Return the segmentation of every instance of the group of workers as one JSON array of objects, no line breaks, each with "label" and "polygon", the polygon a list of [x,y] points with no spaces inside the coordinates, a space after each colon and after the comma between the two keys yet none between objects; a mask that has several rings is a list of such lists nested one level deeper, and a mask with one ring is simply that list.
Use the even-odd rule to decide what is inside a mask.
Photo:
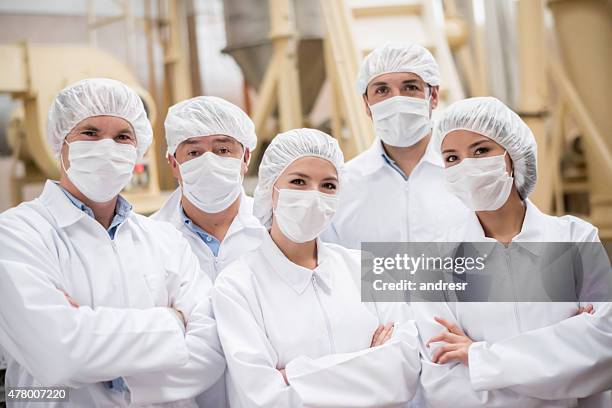
[{"label": "group of workers", "polygon": [[612,307],[606,302],[525,303],[521,302],[363,302],[360,287],[362,242],[487,242],[511,244],[530,242],[599,242],[597,228],[579,218],[546,216],[528,198],[536,183],[536,140],[527,125],[503,103],[490,96],[453,102],[434,123],[431,116],[440,98],[440,73],[436,61],[426,49],[416,44],[391,44],[376,49],[363,60],[356,83],[377,136],[368,149],[346,164],[336,139],[316,129],[294,129],[275,136],[263,154],[253,199],[246,195],[241,185],[257,142],[253,121],[239,108],[221,98],[199,96],[171,106],[165,120],[168,164],[179,185],[159,211],[149,218],[133,212],[130,203],[119,194],[152,141],[152,129],[139,96],[126,85],[112,79],[86,79],[64,88],[53,101],[48,118],[48,144],[60,160],[60,181],[47,181],[41,196],[0,214],[0,343],[7,355],[6,389],[32,387],[70,387],[70,402],[8,402],[9,407],[139,407],[143,406],[198,407],[607,407],[612,406]]}]

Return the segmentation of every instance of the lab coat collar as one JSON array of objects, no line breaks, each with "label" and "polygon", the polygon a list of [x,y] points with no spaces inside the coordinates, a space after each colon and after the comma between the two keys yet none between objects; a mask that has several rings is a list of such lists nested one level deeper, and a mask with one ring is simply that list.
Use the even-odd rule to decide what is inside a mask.
[{"label": "lab coat collar", "polygon": [[[381,139],[377,137],[372,144],[363,154],[363,161],[359,166],[363,175],[366,176],[374,173],[388,165],[383,157],[386,153],[383,147]],[[428,144],[423,156],[415,168],[420,166],[422,163],[426,162],[439,167],[443,168],[444,164],[441,155],[436,150],[430,137],[430,141]]]},{"label": "lab coat collar", "polygon": [[[82,218],[92,218],[84,211],[71,202],[70,198],[63,192],[61,187],[56,182],[51,180],[47,180],[44,186],[43,191],[39,198],[44,205],[48,208],[51,214],[60,228],[64,228],[77,222]],[[129,218],[132,213],[131,210],[132,206],[124,198],[120,197],[124,202],[121,203],[125,219]]]},{"label": "lab coat collar", "polygon": [[549,234],[546,233],[549,227],[549,222],[550,218],[543,213],[528,199],[525,200],[526,210],[524,221],[520,233],[512,240],[519,242],[541,242],[546,241],[545,237]]},{"label": "lab coat collar", "polygon": [[361,170],[362,174],[367,176],[376,172],[380,169],[387,165],[383,157],[384,151],[381,140],[377,137],[372,144],[363,154],[363,163],[359,167]]},{"label": "lab coat collar", "polygon": [[332,290],[332,278],[330,268],[326,267],[330,256],[330,249],[325,246],[318,237],[316,240],[318,264],[314,271],[295,264],[288,259],[277,246],[272,239],[268,232],[263,241],[261,249],[264,253],[272,268],[282,280],[296,292],[301,295],[311,283],[314,275],[317,283],[328,291]]},{"label": "lab coat collar", "polygon": [[54,218],[57,224],[60,228],[64,228],[75,223],[83,217],[87,217],[86,213],[82,211],[71,203],[69,198],[63,193],[60,187],[51,180],[47,180],[44,186],[43,191],[39,198],[42,203],[48,208],[50,213]]},{"label": "lab coat collar", "polygon": [[[250,229],[256,229],[263,228],[259,222],[252,214],[252,205],[250,205],[249,198],[243,190],[241,194],[240,204],[238,214],[231,224],[226,235],[226,238],[233,234],[238,232],[245,228]],[[182,191],[179,186],[169,197],[155,216],[156,219],[167,221],[173,224],[176,228],[180,230],[185,227],[181,215],[181,205]]]},{"label": "lab coat collar", "polygon": [[228,229],[227,236],[229,236],[245,228],[248,229],[263,229],[263,227],[259,220],[253,215],[253,202],[251,198],[247,196],[243,189],[241,195],[241,199],[238,213],[236,217]]},{"label": "lab coat collar", "polygon": [[427,162],[437,167],[444,168],[444,163],[443,158],[439,150],[436,148],[434,143],[432,143],[433,139],[433,135],[432,135],[428,144],[425,152],[421,162]]},{"label": "lab coat collar", "polygon": [[[548,217],[541,212],[529,199],[525,200],[526,211],[521,230],[512,240],[510,245],[515,245],[526,249],[534,255],[540,255],[542,250],[542,245],[534,245],[529,243],[538,242],[545,242],[546,233],[545,232],[548,226]],[[481,256],[482,255],[491,253],[495,245],[501,245],[498,241],[490,237],[486,237],[483,229],[475,213],[473,211],[467,226],[467,232],[465,242],[478,242]]]}]

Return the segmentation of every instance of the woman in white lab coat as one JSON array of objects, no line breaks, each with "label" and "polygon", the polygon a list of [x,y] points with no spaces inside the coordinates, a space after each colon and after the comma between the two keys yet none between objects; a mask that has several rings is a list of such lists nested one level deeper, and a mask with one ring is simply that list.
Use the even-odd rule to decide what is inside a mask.
[{"label": "woman in white lab coat", "polygon": [[415,326],[407,318],[403,304],[386,305],[362,303],[359,289],[360,271],[360,252],[321,242],[318,237],[335,211],[341,186],[342,154],[336,141],[323,132],[310,129],[297,129],[276,136],[264,154],[259,171],[259,181],[254,196],[254,213],[270,231],[261,246],[225,268],[216,280],[213,301],[220,337],[228,364],[229,401],[232,407],[299,407],[303,406],[352,407],[402,406],[411,400],[415,392],[420,369]]},{"label": "woman in white lab coat", "polygon": [[[612,311],[609,303],[551,302],[525,303],[521,292],[530,290],[539,280],[533,275],[514,280],[517,291],[515,302],[488,302],[412,303],[421,337],[425,343],[421,382],[428,405],[445,407],[451,399],[454,407],[512,407],[611,406],[610,392],[601,392],[612,388]],[[445,112],[436,126],[435,137],[445,161],[447,187],[474,211],[461,228],[451,231],[443,237],[446,242],[492,242],[506,257],[524,250],[537,251],[538,247],[524,242],[599,242],[597,228],[573,216],[555,217],[544,214],[527,198],[536,183],[536,144],[532,132],[518,116],[496,98],[472,98],[454,103]],[[591,285],[600,288],[609,287],[609,262],[606,258],[599,275]],[[523,271],[511,270],[509,262],[508,269],[496,268],[496,276],[502,279]],[[609,293],[600,299],[609,300]]]}]

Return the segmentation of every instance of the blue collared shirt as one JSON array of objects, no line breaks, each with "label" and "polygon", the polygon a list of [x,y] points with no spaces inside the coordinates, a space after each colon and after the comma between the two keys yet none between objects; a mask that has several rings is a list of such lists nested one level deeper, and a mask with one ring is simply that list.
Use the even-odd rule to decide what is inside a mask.
[{"label": "blue collared shirt", "polygon": [[197,225],[186,215],[182,206],[180,208],[180,213],[183,224],[191,231],[198,235],[203,242],[207,245],[212,252],[215,257],[217,258],[221,243],[217,238],[210,234],[205,231]]},{"label": "blue collared shirt", "polygon": [[[132,209],[132,205],[127,200],[120,196],[118,198],[115,210],[115,214],[107,231],[111,239],[114,239],[117,228],[127,219]],[[71,202],[74,205],[89,216],[95,219],[93,211],[86,205],[65,189],[58,185]]]},{"label": "blue collared shirt", "polygon": [[408,177],[404,172],[390,156],[388,156],[381,141],[382,153],[381,155],[387,164],[401,175],[404,179],[404,180],[408,180]]},{"label": "blue collared shirt", "polygon": [[[131,204],[121,196],[118,196],[115,210],[115,214],[107,231],[111,239],[114,239],[117,228],[127,219],[132,209]],[[78,208],[92,218],[96,219],[91,208],[86,205],[65,189],[57,184],[74,206]],[[123,378],[117,378],[111,381],[104,381],[103,384],[107,389],[119,392],[126,390],[126,387]]]}]

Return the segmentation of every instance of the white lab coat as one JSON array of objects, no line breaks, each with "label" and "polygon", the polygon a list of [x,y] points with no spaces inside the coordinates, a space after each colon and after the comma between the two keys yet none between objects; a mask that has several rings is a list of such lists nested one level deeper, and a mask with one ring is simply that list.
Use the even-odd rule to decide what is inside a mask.
[{"label": "white lab coat", "polygon": [[218,256],[215,257],[209,247],[202,241],[200,237],[183,224],[180,213],[180,201],[182,193],[179,187],[171,195],[159,211],[152,215],[153,219],[169,222],[175,226],[185,237],[198,258],[201,268],[209,277],[213,283],[222,269],[245,253],[257,247],[261,242],[266,230],[252,213],[253,199],[242,192],[241,200],[238,214],[232,222],[219,249]]},{"label": "white lab coat", "polygon": [[[318,265],[314,271],[295,265],[286,258],[268,235],[260,247],[228,266],[217,279],[213,293],[213,305],[219,329],[219,335],[227,358],[229,375],[229,399],[232,407],[347,407],[402,406],[415,395],[420,367],[414,323],[407,320],[405,304],[370,304],[361,302],[359,289],[360,257],[358,252],[318,241]],[[398,322],[393,338],[382,346],[369,348],[373,334],[379,323]],[[285,368],[290,386],[286,385],[278,369]]]},{"label": "white lab coat", "polygon": [[469,210],[452,194],[446,189],[443,162],[441,156],[435,150],[432,143],[429,144],[423,157],[406,180],[386,162],[382,155],[384,151],[380,139],[377,138],[370,148],[353,159],[346,164],[346,176],[341,186],[339,207],[329,227],[321,236],[324,241],[336,243],[349,248],[360,249],[361,242],[423,242],[432,241],[439,236],[439,232],[461,223],[469,214]]},{"label": "white lab coat", "polygon": [[[183,193],[179,187],[171,195],[158,212],[151,216],[155,219],[169,222],[177,228],[187,240],[198,258],[201,268],[210,278],[214,282],[222,269],[245,253],[257,247],[268,232],[252,214],[253,199],[242,192],[238,214],[232,222],[221,244],[216,258],[211,250],[196,233],[192,231],[184,224],[180,213],[181,209],[180,202]],[[225,375],[215,384],[196,398],[199,407],[212,408],[227,406]]]},{"label": "white lab coat", "polygon": [[[441,316],[458,324],[475,343],[469,348],[469,366],[455,362],[440,365],[431,362],[431,356],[436,347],[423,351],[421,380],[428,406],[445,408],[452,399],[454,407],[607,407],[611,406],[610,393],[600,393],[612,387],[612,311],[609,303],[595,303],[595,315],[583,314],[575,316],[580,303],[559,302],[555,303],[499,302],[483,303],[424,303],[412,302],[422,343],[445,329],[433,321],[433,316]],[[598,242],[597,229],[588,223],[572,216],[554,217],[543,214],[535,205],[527,200],[526,214],[521,232],[512,240],[513,244],[524,242]],[[462,227],[446,234],[445,242],[469,242],[496,241],[485,236],[476,215],[472,214]]]},{"label": "white lab coat", "polygon": [[[133,213],[118,227],[113,241],[99,223],[74,206],[56,184],[48,180],[40,197],[0,214],[0,341],[8,354],[7,387],[42,386],[70,386],[70,407],[124,407],[131,399],[131,406],[195,406],[194,397],[219,379],[226,367],[212,316],[209,294],[211,282],[200,270],[198,262],[185,239],[171,226]],[[131,394],[108,391],[101,382],[122,376]],[[172,304],[183,312],[188,322],[186,332],[170,308]],[[79,303],[79,308],[72,308],[60,290],[64,290]],[[15,407],[39,407],[37,403],[18,403]],[[48,403],[47,407],[63,405]]]}]

